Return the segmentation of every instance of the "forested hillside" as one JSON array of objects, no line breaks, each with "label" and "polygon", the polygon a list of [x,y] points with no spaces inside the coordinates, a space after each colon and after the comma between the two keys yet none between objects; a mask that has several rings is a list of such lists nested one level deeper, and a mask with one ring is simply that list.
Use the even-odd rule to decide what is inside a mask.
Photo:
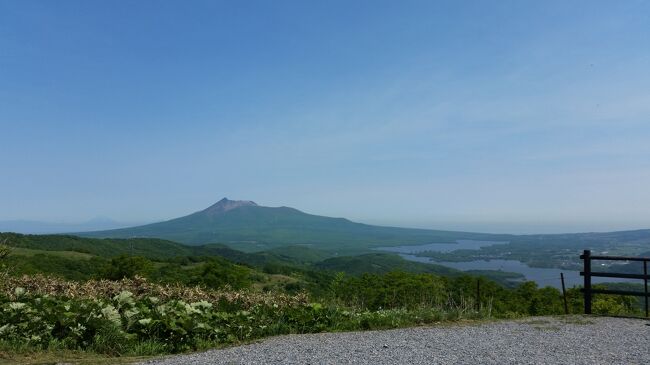
[{"label": "forested hillside", "polygon": [[[244,253],[222,245],[188,246],[158,239],[96,239],[54,235],[46,236],[0,233],[0,273],[3,279],[0,286],[0,321],[4,324],[0,349],[80,349],[111,355],[143,355],[180,352],[239,342],[276,334],[389,328],[473,318],[493,318],[564,313],[559,290],[550,287],[540,288],[533,282],[511,281],[518,276],[500,272],[490,281],[491,272],[468,274],[435,265],[411,263],[393,254],[370,254],[348,257],[332,257],[327,253],[300,246],[289,246],[256,253]],[[628,297],[610,297],[595,299],[594,311],[598,313],[636,314],[639,310],[638,303]],[[573,287],[568,293],[569,309],[575,313],[581,310],[581,294]]]}]

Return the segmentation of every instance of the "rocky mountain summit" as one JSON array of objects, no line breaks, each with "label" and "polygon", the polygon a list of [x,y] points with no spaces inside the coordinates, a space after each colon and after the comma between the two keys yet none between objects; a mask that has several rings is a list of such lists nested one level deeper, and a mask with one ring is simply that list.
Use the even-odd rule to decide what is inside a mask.
[{"label": "rocky mountain summit", "polygon": [[211,206],[200,212],[212,216],[221,214],[240,207],[249,206],[259,206],[255,202],[251,201],[241,200],[229,200],[228,198],[224,198],[219,201]]}]

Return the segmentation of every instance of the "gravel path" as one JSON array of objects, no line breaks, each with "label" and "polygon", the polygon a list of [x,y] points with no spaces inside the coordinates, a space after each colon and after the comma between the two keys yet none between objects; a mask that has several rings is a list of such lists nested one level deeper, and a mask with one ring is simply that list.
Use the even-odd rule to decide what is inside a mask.
[{"label": "gravel path", "polygon": [[477,324],[452,324],[383,331],[358,332],[279,336],[253,344],[187,355],[174,356],[147,362],[147,364],[173,365],[182,364],[443,364],[650,364],[650,327],[645,320],[616,318],[572,316],[568,317],[542,317]]}]

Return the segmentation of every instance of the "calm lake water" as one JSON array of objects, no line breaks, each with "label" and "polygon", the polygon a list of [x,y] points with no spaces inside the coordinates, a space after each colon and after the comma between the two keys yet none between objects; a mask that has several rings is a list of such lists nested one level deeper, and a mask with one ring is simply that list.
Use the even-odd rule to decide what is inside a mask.
[{"label": "calm lake water", "polygon": [[477,250],[481,248],[497,244],[504,244],[509,242],[486,241],[468,240],[459,240],[455,243],[435,243],[412,246],[403,246],[381,247],[377,248],[376,250],[398,253],[410,254],[414,254],[427,251],[446,252],[450,252],[461,249]]},{"label": "calm lake water", "polygon": [[[427,257],[416,256],[415,254],[426,251],[449,252],[460,249],[477,249],[496,244],[501,244],[506,242],[480,241],[462,240],[458,244],[448,243],[411,246],[382,247],[377,250],[398,253],[405,259],[412,261],[442,265],[463,271],[474,270],[491,270],[520,273],[524,275],[527,280],[534,281],[541,287],[546,286],[552,286],[561,289],[560,273],[564,273],[565,281],[567,288],[577,285],[583,285],[583,280],[578,271],[566,270],[550,268],[538,268],[530,267],[526,264],[516,260],[503,260],[499,259],[491,260],[480,260],[460,262],[444,262],[434,261]],[[592,277],[592,283],[613,282],[623,282],[642,283],[642,280]]]}]

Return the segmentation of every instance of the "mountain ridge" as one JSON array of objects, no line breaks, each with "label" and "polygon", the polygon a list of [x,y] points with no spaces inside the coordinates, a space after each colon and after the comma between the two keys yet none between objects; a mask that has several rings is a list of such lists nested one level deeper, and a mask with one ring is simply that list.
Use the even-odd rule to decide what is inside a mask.
[{"label": "mountain ridge", "polygon": [[406,228],[377,226],[353,222],[345,218],[336,218],[309,214],[290,207],[266,207],[247,200],[231,200],[224,198],[207,208],[185,216],[160,222],[139,226],[120,229],[89,232],[73,233],[85,237],[108,238],[160,238],[187,244],[197,245],[211,243],[223,243],[235,248],[251,251],[267,249],[273,247],[300,244],[313,246],[317,248],[362,250],[383,245],[428,243],[435,242],[448,242],[463,233],[462,238],[498,238],[504,235],[487,235],[458,232],[442,231]]},{"label": "mountain ridge", "polygon": [[247,200],[231,200],[224,198],[205,209],[177,218],[161,222],[127,228],[88,232],[72,233],[83,237],[100,238],[158,238],[191,245],[202,245],[214,243],[224,244],[234,249],[250,252],[267,250],[277,247],[297,245],[323,250],[335,254],[348,254],[367,253],[371,250],[382,246],[415,245],[435,243],[452,243],[458,240],[470,240],[508,242],[513,244],[569,246],[577,244],[583,249],[612,242],[642,244],[650,244],[650,230],[644,229],[626,231],[527,235],[497,234],[396,227],[377,226],[354,222],[344,218],[336,218],[310,214],[291,207],[266,207]]},{"label": "mountain ridge", "polygon": [[84,221],[71,223],[19,219],[11,220],[4,220],[0,221],[0,232],[17,232],[25,234],[58,234],[73,231],[88,231],[107,230],[127,227],[132,224],[125,223],[116,221],[109,218],[100,216]]}]

